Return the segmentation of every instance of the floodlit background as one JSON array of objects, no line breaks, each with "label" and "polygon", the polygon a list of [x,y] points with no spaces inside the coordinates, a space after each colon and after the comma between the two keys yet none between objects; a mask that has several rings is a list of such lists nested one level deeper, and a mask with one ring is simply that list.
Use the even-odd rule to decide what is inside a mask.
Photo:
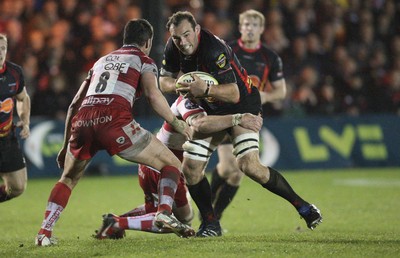
[{"label": "floodlit background", "polygon": [[[262,40],[283,58],[285,76],[289,89],[289,94],[284,104],[267,107],[268,115],[285,116],[293,116],[345,114],[354,115],[382,112],[399,113],[400,104],[400,2],[393,0],[319,0],[246,0],[145,0],[1,0],[0,5],[0,32],[8,33],[9,41],[8,59],[20,65],[25,69],[27,88],[33,99],[33,115],[44,116],[62,120],[67,106],[88,70],[97,58],[121,46],[122,30],[127,20],[134,18],[147,18],[155,28],[155,44],[151,55],[160,66],[163,47],[168,36],[165,26],[167,18],[174,12],[180,10],[187,10],[193,13],[200,24],[226,41],[234,40],[238,35],[237,25],[239,12],[252,8],[261,11],[266,17],[265,32]],[[145,116],[150,112],[147,108],[137,107],[136,116]]]}]

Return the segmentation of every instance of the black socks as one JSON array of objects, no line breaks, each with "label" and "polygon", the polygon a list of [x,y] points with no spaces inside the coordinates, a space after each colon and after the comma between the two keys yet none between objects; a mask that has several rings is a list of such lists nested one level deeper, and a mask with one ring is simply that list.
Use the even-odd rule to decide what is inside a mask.
[{"label": "black socks", "polygon": [[289,201],[297,210],[301,208],[301,207],[305,205],[309,205],[309,204],[296,194],[292,188],[283,176],[277,171],[270,167],[268,167],[270,172],[270,177],[268,182],[262,185],[263,187]]},{"label": "black socks", "polygon": [[204,177],[198,184],[192,185],[187,185],[188,188],[192,198],[196,204],[202,217],[202,220],[205,221],[211,222],[217,220],[216,216],[215,216],[211,201],[211,190],[210,185],[206,177]]}]

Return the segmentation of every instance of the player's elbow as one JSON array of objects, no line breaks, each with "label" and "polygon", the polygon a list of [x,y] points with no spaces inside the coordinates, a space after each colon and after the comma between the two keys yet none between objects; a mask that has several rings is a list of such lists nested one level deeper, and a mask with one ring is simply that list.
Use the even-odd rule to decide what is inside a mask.
[{"label": "player's elbow", "polygon": [[238,103],[240,100],[240,93],[239,92],[235,92],[233,95],[232,99],[233,99],[232,103]]},{"label": "player's elbow", "polygon": [[148,94],[147,96],[146,94],[146,99],[149,104],[154,108],[156,105],[157,107],[158,102],[158,98],[153,94]]},{"label": "player's elbow", "polygon": [[235,90],[233,91],[232,91],[230,95],[225,101],[225,102],[232,103],[234,104],[239,103],[240,99],[240,94],[239,90]]},{"label": "player's elbow", "polygon": [[282,79],[279,84],[277,84],[276,90],[278,94],[277,93],[277,98],[281,100],[285,98],[287,94],[287,90],[286,83],[284,79]]},{"label": "player's elbow", "polygon": [[279,95],[280,99],[284,99],[285,98],[287,94],[287,89],[285,85],[284,88],[283,86],[280,92],[280,97]]},{"label": "player's elbow", "polygon": [[160,90],[164,93],[168,93],[169,92],[169,88],[167,87],[165,83],[161,83],[161,81],[159,85]]},{"label": "player's elbow", "polygon": [[160,77],[159,80],[159,89],[164,93],[175,93],[175,88],[173,83],[170,83],[171,78],[167,77]]}]

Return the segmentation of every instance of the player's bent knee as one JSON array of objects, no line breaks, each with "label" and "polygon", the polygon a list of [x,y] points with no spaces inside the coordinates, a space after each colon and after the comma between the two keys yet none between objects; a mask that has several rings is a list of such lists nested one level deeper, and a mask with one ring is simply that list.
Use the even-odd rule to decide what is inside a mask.
[{"label": "player's bent knee", "polygon": [[269,174],[268,171],[267,167],[261,164],[258,157],[258,153],[248,153],[248,154],[238,160],[238,163],[240,168],[242,172],[255,181],[259,183],[264,183],[269,180],[268,179]]},{"label": "player's bent knee", "polygon": [[227,181],[230,185],[236,185],[236,186],[240,185],[242,179],[244,175],[244,173],[243,173],[239,170],[236,171],[230,175]]},{"label": "player's bent knee", "polygon": [[197,167],[196,168],[188,166],[185,163],[182,168],[182,170],[184,174],[188,185],[192,185],[196,184],[201,181],[204,176],[202,171]]},{"label": "player's bent knee", "polygon": [[9,187],[8,192],[9,192],[9,196],[10,198],[14,198],[19,196],[22,195],[26,188],[26,184],[22,184],[24,185],[17,185]]},{"label": "player's bent knee", "polygon": [[[173,208],[173,212],[177,219],[181,222],[187,225],[191,225],[191,223],[194,217],[194,212],[192,207],[189,203],[179,208],[177,208],[174,204]],[[190,201],[190,199],[187,200]]]}]

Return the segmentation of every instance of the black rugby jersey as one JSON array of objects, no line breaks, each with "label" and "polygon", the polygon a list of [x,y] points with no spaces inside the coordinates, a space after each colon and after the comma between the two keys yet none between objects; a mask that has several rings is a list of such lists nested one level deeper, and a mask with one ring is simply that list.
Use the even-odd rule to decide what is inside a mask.
[{"label": "black rugby jersey", "polygon": [[[249,105],[249,101],[245,100],[257,90],[250,82],[246,71],[242,66],[230,47],[225,42],[206,30],[201,29],[198,48],[194,54],[190,56],[184,56],[174,44],[172,38],[169,38],[164,51],[164,57],[160,74],[170,73],[177,74],[180,70],[184,73],[195,71],[202,71],[211,74],[220,84],[235,83],[238,85],[240,93],[240,102],[233,104],[214,100],[204,99],[200,99],[200,105],[205,109],[208,114],[223,114],[242,113],[244,105]],[[252,105],[258,105],[256,102]]]},{"label": "black rugby jersey", "polygon": [[11,62],[7,61],[4,64],[3,69],[0,69],[0,137],[3,137],[9,134],[12,129],[13,115],[14,106],[15,102],[15,96],[22,92],[23,88],[25,87],[25,83],[23,73],[21,67]]},{"label": "black rugby jersey", "polygon": [[266,92],[272,87],[270,83],[279,80],[283,78],[283,67],[281,58],[275,52],[264,45],[260,43],[258,49],[246,49],[240,38],[229,43],[233,51],[237,56],[241,63],[246,69],[253,83],[260,91],[264,91]]}]

